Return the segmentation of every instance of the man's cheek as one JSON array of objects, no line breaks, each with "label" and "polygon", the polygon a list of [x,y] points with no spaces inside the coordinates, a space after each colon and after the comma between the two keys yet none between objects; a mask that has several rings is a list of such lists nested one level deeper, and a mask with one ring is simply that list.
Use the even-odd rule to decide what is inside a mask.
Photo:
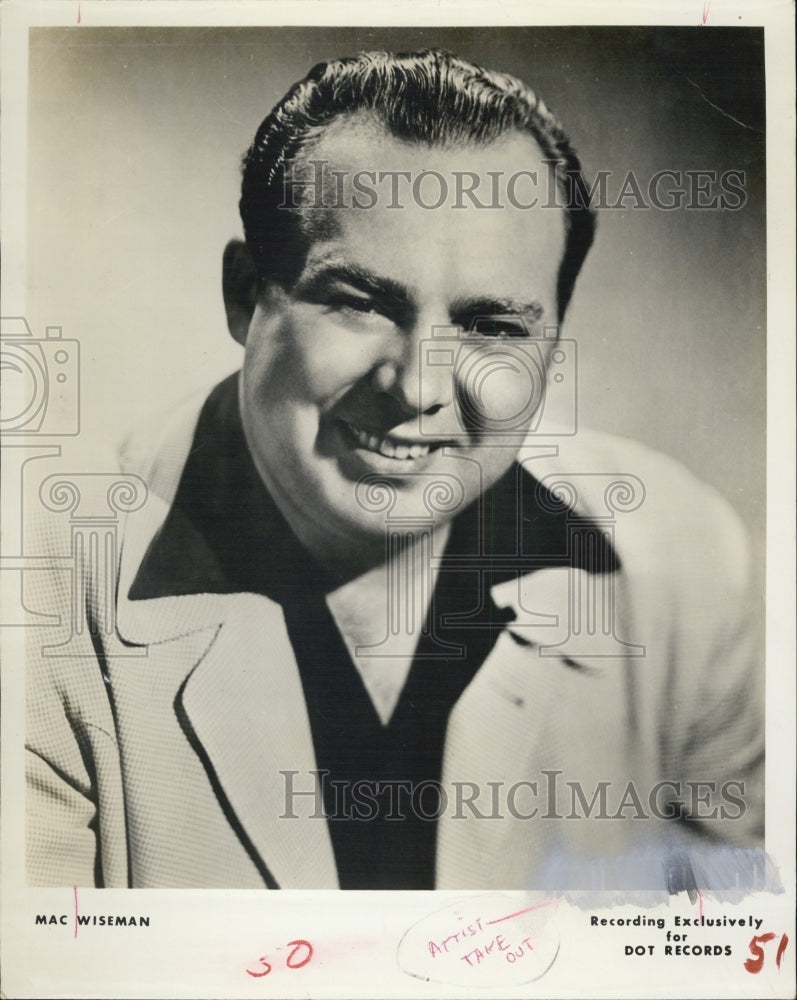
[{"label": "man's cheek", "polygon": [[288,337],[295,347],[297,355],[304,359],[308,372],[326,371],[340,379],[351,379],[361,377],[371,371],[383,361],[390,350],[395,334],[393,325],[386,320],[375,322],[365,328],[350,325],[355,321],[345,321],[338,315],[324,315],[308,308],[297,317],[292,317],[292,327],[288,332]]},{"label": "man's cheek", "polygon": [[294,340],[286,339],[261,345],[249,361],[246,376],[246,381],[259,406],[269,408],[280,402],[313,398],[321,390],[316,384],[324,380],[324,364],[301,350],[301,345]]},{"label": "man's cheek", "polygon": [[360,350],[347,350],[342,346],[336,350],[304,354],[296,379],[304,385],[308,397],[321,404],[337,399],[354,386],[370,376],[377,364]]}]

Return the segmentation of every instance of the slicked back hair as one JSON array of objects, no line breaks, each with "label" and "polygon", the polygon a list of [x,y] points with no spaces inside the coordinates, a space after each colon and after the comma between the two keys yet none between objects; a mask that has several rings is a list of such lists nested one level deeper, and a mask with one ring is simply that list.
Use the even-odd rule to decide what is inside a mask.
[{"label": "slicked back hair", "polygon": [[359,112],[366,113],[390,135],[401,140],[445,148],[485,146],[513,132],[532,136],[555,171],[559,201],[566,218],[566,243],[557,283],[558,313],[561,321],[572,295],[575,281],[594,237],[595,217],[582,195],[585,189],[580,162],[558,121],[530,87],[508,74],[487,71],[445,50],[431,49],[408,53],[369,52],[317,64],[304,79],[295,84],[262,122],[243,160],[242,192],[239,205],[245,235],[262,283],[272,279],[288,288],[299,275],[306,249],[297,237],[297,211],[284,208],[291,168],[335,118]]}]

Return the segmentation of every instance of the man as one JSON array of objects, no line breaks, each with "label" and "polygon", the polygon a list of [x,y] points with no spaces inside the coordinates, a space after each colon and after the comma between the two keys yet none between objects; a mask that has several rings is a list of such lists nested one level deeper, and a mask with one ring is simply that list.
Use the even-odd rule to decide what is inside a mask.
[{"label": "man", "polygon": [[[613,888],[628,889],[723,882],[730,845],[754,848],[762,836],[761,721],[743,531],[726,505],[676,464],[637,445],[549,424],[556,394],[567,401],[573,347],[557,335],[594,230],[577,159],[557,121],[526,85],[439,51],[402,55],[373,53],[320,65],[290,91],[262,124],[244,161],[241,211],[246,239],[225,250],[224,292],[230,331],[245,349],[242,372],[127,446],[124,466],[147,482],[150,499],[125,527],[114,600],[107,602],[92,579],[77,599],[85,614],[83,655],[34,657],[29,684],[29,877],[41,885],[327,888]],[[59,597],[65,619],[73,596],[65,584]]]}]

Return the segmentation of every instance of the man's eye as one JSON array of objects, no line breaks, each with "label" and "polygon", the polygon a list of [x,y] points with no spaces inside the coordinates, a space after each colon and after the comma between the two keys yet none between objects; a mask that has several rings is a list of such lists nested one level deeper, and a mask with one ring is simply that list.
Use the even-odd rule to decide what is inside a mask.
[{"label": "man's eye", "polygon": [[489,337],[528,337],[528,331],[522,318],[515,316],[490,316],[488,317],[476,317],[470,325],[469,330],[470,335]]},{"label": "man's eye", "polygon": [[359,299],[353,299],[348,304],[348,306],[358,312],[367,314],[370,313],[375,313],[379,311],[376,306],[371,300]]},{"label": "man's eye", "polygon": [[364,298],[346,295],[333,295],[328,299],[328,304],[336,309],[348,309],[364,315],[379,314],[381,311],[375,301],[369,298]]}]

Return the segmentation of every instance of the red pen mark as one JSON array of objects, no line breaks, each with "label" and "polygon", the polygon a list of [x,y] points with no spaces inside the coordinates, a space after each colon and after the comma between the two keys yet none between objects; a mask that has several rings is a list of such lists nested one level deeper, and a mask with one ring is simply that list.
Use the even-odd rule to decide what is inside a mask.
[{"label": "red pen mark", "polygon": [[257,961],[265,968],[261,971],[254,971],[247,969],[247,974],[253,977],[262,977],[268,975],[272,968],[271,964],[267,960],[265,956],[261,956]]},{"label": "red pen mark", "polygon": [[77,23],[80,24],[81,22],[81,10],[80,3],[78,3]]},{"label": "red pen mark", "polygon": [[76,938],[78,934],[78,893],[77,886],[73,886],[74,912],[74,937]]},{"label": "red pen mark", "polygon": [[[749,949],[753,956],[744,961],[745,970],[752,974],[759,974],[764,966],[765,954],[762,946],[777,937],[774,933],[769,932],[762,935],[757,935],[752,938],[749,944]],[[780,969],[782,958],[789,941],[787,934],[782,934],[776,954],[776,966]]]},{"label": "red pen mark", "polygon": [[[749,944],[749,949],[753,957],[745,960],[744,967],[750,974],[759,974],[764,966],[765,954],[762,946],[777,937],[774,933],[769,932],[762,935],[757,935],[752,938]],[[776,954],[776,965],[780,970],[781,961],[789,940],[787,934],[782,934]]]},{"label": "red pen mark", "polygon": [[[292,948],[285,961],[286,967],[293,970],[302,968],[309,963],[313,955],[313,945],[305,939],[297,939],[287,942],[286,947]],[[261,968],[255,969],[246,969],[247,974],[254,978],[261,978],[266,976],[273,970],[273,965],[270,961],[268,956],[262,956],[256,960]],[[277,952],[283,949],[278,947]]]},{"label": "red pen mark", "polygon": [[[300,939],[288,942],[288,946],[295,946],[286,961],[287,968],[296,969],[301,968],[309,963],[313,954],[313,948],[309,941]],[[305,958],[300,961],[294,961],[294,956],[302,949],[306,949],[307,953]]]},{"label": "red pen mark", "polygon": [[704,0],[703,6],[702,17],[700,24],[705,26],[707,23],[711,5],[711,0]]},{"label": "red pen mark", "polygon": [[253,977],[262,977],[267,975],[271,972],[272,966],[267,960],[265,956],[261,956],[257,961],[264,967],[262,971],[254,971],[247,969],[247,974]]},{"label": "red pen mark", "polygon": [[550,900],[539,904],[534,905],[503,917],[485,922],[488,924],[494,924],[515,918],[529,912],[552,905],[558,905],[558,900]]},{"label": "red pen mark", "polygon": [[744,961],[745,970],[752,974],[758,974],[762,970],[765,957],[764,951],[761,945],[766,943],[775,938],[775,933],[770,932],[762,935],[757,935],[752,938],[749,944],[749,949],[753,956]]}]

